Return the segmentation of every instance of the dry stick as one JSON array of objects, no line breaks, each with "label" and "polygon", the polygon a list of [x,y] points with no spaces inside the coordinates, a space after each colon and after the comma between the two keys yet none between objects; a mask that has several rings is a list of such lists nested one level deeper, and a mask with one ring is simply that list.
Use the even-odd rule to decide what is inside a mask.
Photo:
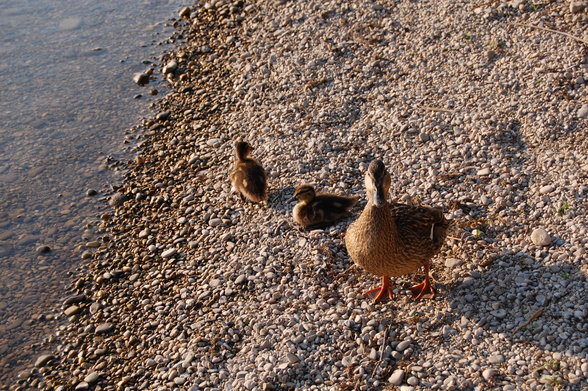
[{"label": "dry stick", "polygon": [[512,23],[515,25],[519,26],[532,28],[545,31],[554,33],[566,36],[584,44],[588,45],[588,40],[577,37],[568,33],[548,28],[527,24],[517,23]]},{"label": "dry stick", "polygon": [[534,320],[540,316],[543,312],[545,308],[546,307],[541,307],[541,308],[531,315],[531,317],[518,327],[514,330],[513,329],[512,334],[515,334],[524,328],[528,325]]},{"label": "dry stick", "polygon": [[385,348],[391,326],[388,326],[384,337],[384,342],[380,350],[380,356],[378,361],[374,367],[371,376],[373,378],[378,367],[382,364],[383,360],[384,346]]}]

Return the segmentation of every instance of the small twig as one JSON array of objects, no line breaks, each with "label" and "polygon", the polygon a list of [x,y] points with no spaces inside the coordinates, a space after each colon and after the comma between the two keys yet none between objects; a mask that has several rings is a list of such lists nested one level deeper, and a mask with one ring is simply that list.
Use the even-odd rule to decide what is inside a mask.
[{"label": "small twig", "polygon": [[513,329],[512,334],[515,334],[527,326],[534,320],[540,316],[543,312],[545,308],[546,307],[541,307],[541,308],[531,315],[529,319],[527,320],[522,324],[514,330]]},{"label": "small twig", "polygon": [[572,39],[585,44],[588,45],[588,40],[578,37],[575,36],[568,33],[548,28],[527,24],[517,23],[513,23],[514,25],[519,26],[532,28],[540,30],[554,33],[566,36]]},{"label": "small twig", "polygon": [[384,347],[386,346],[386,342],[389,334],[390,328],[390,326],[388,326],[384,337],[384,342],[380,350],[380,356],[378,361],[374,367],[371,376],[373,378],[378,367],[382,364],[383,360]]}]

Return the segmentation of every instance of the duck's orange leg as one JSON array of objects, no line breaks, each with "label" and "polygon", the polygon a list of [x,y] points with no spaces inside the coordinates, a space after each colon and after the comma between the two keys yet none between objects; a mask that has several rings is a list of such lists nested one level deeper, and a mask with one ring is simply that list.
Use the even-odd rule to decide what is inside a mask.
[{"label": "duck's orange leg", "polygon": [[[387,294],[389,299],[393,299],[394,295],[392,289],[389,279],[390,278],[386,276],[382,276],[382,285],[369,290],[364,293],[364,295],[371,297],[377,302],[379,301]],[[377,293],[374,298],[373,294],[374,292],[378,292]]]},{"label": "duck's orange leg", "polygon": [[432,286],[430,279],[430,275],[429,262],[424,265],[425,269],[425,280],[421,283],[416,285],[409,288],[413,293],[415,295],[414,299],[417,300],[421,299],[425,294],[431,294],[431,298],[434,298],[436,293],[434,288]]}]

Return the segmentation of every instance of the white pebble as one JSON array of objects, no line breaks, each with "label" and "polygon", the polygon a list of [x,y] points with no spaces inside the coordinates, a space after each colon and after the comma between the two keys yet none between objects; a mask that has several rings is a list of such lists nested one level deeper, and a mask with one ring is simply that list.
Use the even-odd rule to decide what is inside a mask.
[{"label": "white pebble", "polygon": [[167,250],[166,250],[161,254],[162,258],[169,258],[176,254],[177,253],[177,249],[175,248],[171,248]]},{"label": "white pebble", "polygon": [[533,231],[531,235],[531,239],[534,244],[538,246],[546,246],[552,243],[552,239],[547,231],[541,228],[538,228]]}]

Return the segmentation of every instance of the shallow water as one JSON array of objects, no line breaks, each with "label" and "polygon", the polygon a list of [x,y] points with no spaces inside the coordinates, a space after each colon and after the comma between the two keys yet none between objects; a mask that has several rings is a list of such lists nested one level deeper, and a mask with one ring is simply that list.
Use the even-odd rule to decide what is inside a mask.
[{"label": "shallow water", "polygon": [[[117,179],[111,171],[100,167],[107,156],[126,157],[122,147],[124,131],[136,123],[148,107],[148,89],[135,85],[132,80],[133,73],[148,68],[142,61],[157,58],[167,48],[159,44],[172,32],[164,24],[189,2],[177,0],[89,1],[21,0],[16,2],[0,1],[0,102],[0,388],[13,382],[16,373],[32,363],[38,351],[33,345],[54,332],[59,323],[52,319],[69,282],[67,272],[80,265],[81,248],[86,241],[99,239],[92,233],[99,207],[105,204],[100,193],[94,197],[84,195],[88,189],[102,190]],[[47,254],[39,255],[36,250],[39,245],[48,245],[52,250]],[[138,94],[144,95],[140,100],[133,97]]]}]

